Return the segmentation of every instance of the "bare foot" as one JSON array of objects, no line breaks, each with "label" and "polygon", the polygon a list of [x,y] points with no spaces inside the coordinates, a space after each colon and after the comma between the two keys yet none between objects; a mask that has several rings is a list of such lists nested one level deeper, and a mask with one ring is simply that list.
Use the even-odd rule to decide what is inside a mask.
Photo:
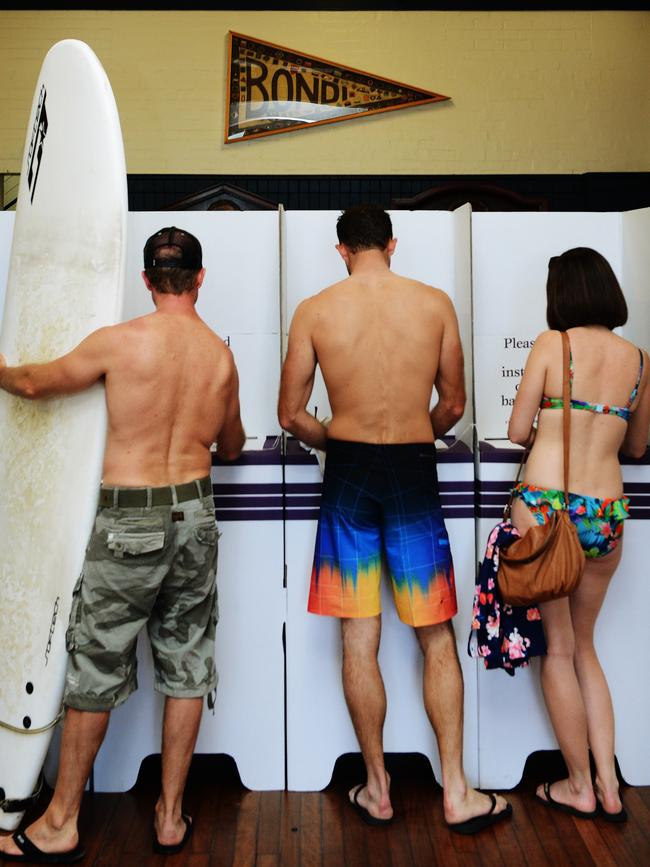
[{"label": "bare foot", "polygon": [[595,787],[595,791],[596,797],[605,812],[609,814],[618,814],[622,809],[622,802],[619,793],[618,781],[616,779],[613,784],[606,787],[596,776]]},{"label": "bare foot", "polygon": [[[556,802],[563,805],[569,806],[584,812],[591,812],[595,810],[596,806],[596,798],[593,789],[590,785],[586,785],[580,790],[573,786],[567,778],[553,783],[549,788],[552,799]],[[540,785],[536,791],[537,796],[542,800],[547,800],[544,791],[544,785]]]},{"label": "bare foot", "polygon": [[157,840],[162,846],[171,846],[178,845],[184,838],[187,831],[187,824],[181,813],[176,819],[171,818],[165,819],[160,809],[155,810],[154,827]]},{"label": "bare foot", "polygon": [[[51,853],[62,853],[74,851],[78,844],[78,834],[75,826],[66,826],[56,829],[49,824],[45,814],[23,831],[24,836],[42,852]],[[0,854],[13,855],[21,855],[21,850],[12,838],[13,834],[8,836],[0,836]]]},{"label": "bare foot", "polygon": [[451,795],[446,792],[444,794],[444,816],[448,824],[455,824],[465,822],[470,819],[491,813],[496,816],[508,809],[508,802],[501,795],[495,795],[497,803],[492,811],[492,800],[490,796],[468,787],[462,795]]},{"label": "bare foot", "polygon": [[386,782],[387,786],[386,791],[382,794],[377,787],[370,784],[363,786],[360,790],[358,785],[353,787],[349,792],[349,799],[351,803],[355,804],[355,797],[358,804],[370,814],[373,818],[383,820],[391,819],[393,816],[393,810],[388,789],[390,785],[390,777],[386,773]]}]

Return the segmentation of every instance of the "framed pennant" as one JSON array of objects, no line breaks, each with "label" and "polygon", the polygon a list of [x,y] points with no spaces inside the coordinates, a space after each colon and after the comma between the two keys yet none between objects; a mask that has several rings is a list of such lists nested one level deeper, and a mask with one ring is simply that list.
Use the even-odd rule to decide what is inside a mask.
[{"label": "framed pennant", "polygon": [[379,113],[448,100],[448,96],[414,87],[271,43],[229,31],[229,65],[225,133],[224,143],[231,143]]}]

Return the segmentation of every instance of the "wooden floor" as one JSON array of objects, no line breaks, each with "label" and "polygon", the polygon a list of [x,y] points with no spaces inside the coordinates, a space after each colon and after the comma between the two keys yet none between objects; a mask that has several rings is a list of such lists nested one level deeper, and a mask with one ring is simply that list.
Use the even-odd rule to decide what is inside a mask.
[{"label": "wooden floor", "polygon": [[[136,787],[126,794],[85,794],[80,829],[87,856],[80,864],[96,867],[182,867],[337,867],[424,867],[470,865],[518,867],[640,865],[650,865],[650,787],[624,787],[623,794],[630,819],[626,825],[575,819],[534,802],[534,786],[559,770],[556,753],[544,753],[530,758],[522,783],[507,795],[514,808],[513,821],[465,838],[447,831],[442,815],[441,794],[426,760],[420,756],[388,756],[387,765],[393,779],[393,801],[396,819],[388,828],[368,828],[346,803],[347,789],[363,778],[359,756],[340,758],[331,784],[325,791],[316,793],[250,792],[241,785],[234,763],[226,757],[194,757],[184,807],[194,816],[195,832],[185,852],[168,857],[152,854],[152,810],[157,794],[159,757],[145,760]],[[39,812],[49,799],[49,792],[42,795]]]}]

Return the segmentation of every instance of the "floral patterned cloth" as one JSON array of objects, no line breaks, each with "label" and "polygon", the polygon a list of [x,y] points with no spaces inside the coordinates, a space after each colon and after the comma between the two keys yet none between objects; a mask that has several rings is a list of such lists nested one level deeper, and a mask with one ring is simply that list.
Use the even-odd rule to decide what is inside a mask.
[{"label": "floral patterned cloth", "polygon": [[[625,496],[617,499],[601,499],[569,492],[569,516],[576,528],[579,540],[587,558],[592,558],[608,554],[618,545],[623,529],[623,521],[629,517],[629,498]],[[513,489],[514,496],[522,499],[539,525],[549,521],[552,511],[564,509],[564,492],[556,489],[544,489],[520,481]]]},{"label": "floral patterned cloth", "polygon": [[535,606],[527,607],[513,606],[502,601],[497,584],[497,574],[500,549],[507,547],[520,536],[517,530],[508,520],[495,525],[489,536],[484,560],[479,569],[473,604],[473,615],[468,647],[468,654],[475,658],[482,658],[486,669],[501,668],[513,677],[516,668],[528,666],[531,657],[546,654],[546,646],[539,609]]}]

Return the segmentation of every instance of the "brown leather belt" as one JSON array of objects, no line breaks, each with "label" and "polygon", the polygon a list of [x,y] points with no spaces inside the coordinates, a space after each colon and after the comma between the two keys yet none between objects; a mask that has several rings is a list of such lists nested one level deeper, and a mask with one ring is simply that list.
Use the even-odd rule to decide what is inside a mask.
[{"label": "brown leather belt", "polygon": [[181,484],[161,487],[123,488],[117,487],[100,487],[99,502],[100,507],[145,507],[171,505],[212,495],[212,486],[210,476],[205,477],[191,482]]}]

